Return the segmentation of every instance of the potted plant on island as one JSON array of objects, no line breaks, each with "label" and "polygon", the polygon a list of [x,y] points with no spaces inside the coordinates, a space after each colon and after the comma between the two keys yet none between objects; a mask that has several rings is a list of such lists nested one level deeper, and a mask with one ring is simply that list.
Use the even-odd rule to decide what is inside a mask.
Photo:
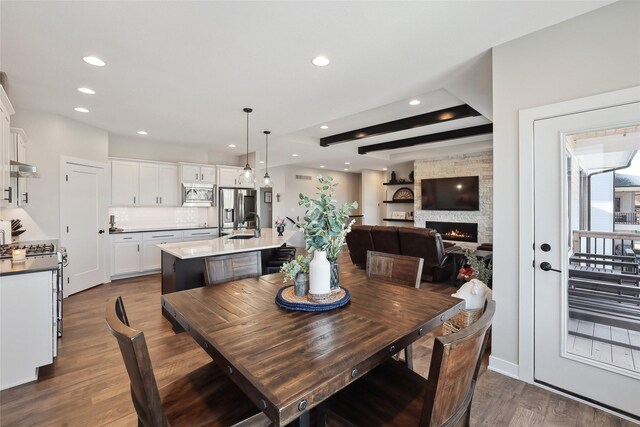
[{"label": "potted plant on island", "polygon": [[309,289],[309,257],[307,256],[298,255],[298,256],[290,261],[285,263],[281,266],[280,270],[284,275],[284,281],[291,280],[294,282],[295,296],[302,296],[306,295]]},{"label": "potted plant on island", "polygon": [[302,221],[297,224],[304,232],[306,243],[306,249],[309,254],[313,254],[313,258],[310,263],[309,272],[310,280],[309,299],[318,302],[324,300],[334,292],[339,291],[339,274],[337,258],[354,221],[347,223],[351,210],[358,208],[358,202],[345,203],[339,208],[334,197],[336,184],[331,176],[323,177],[318,175],[317,199],[312,198],[301,193],[299,203],[307,209]]}]

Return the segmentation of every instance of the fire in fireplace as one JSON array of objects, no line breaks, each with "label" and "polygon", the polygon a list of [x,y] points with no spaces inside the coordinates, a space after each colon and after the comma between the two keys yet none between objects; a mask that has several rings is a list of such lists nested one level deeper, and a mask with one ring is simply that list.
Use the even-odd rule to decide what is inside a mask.
[{"label": "fire in fireplace", "polygon": [[425,227],[437,230],[441,235],[444,240],[460,241],[465,242],[478,242],[478,227],[477,223],[444,222],[436,221],[425,221]]}]

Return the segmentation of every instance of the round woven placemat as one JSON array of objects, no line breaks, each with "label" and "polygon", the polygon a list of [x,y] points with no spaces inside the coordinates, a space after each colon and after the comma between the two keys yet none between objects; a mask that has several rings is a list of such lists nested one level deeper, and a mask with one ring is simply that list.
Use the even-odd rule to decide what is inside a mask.
[{"label": "round woven placemat", "polygon": [[327,297],[325,301],[321,303],[313,302],[309,301],[306,295],[301,297],[295,295],[294,286],[292,285],[281,288],[278,292],[275,299],[277,305],[287,310],[317,312],[331,310],[343,306],[349,302],[350,296],[348,289],[341,287],[339,291]]}]

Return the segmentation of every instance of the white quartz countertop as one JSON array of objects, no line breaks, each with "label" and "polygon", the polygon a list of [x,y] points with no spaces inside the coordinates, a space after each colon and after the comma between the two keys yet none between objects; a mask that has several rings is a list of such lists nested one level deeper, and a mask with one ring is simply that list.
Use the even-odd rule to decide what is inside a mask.
[{"label": "white quartz countertop", "polygon": [[[261,237],[257,238],[243,239],[229,239],[232,235],[206,240],[187,242],[181,242],[161,244],[157,245],[161,250],[181,259],[186,259],[221,255],[262,250],[281,246],[294,236],[295,231],[284,231],[283,236],[278,236],[277,230],[270,228],[263,228],[261,231]],[[253,230],[248,230],[243,234],[248,234],[253,235]]]}]

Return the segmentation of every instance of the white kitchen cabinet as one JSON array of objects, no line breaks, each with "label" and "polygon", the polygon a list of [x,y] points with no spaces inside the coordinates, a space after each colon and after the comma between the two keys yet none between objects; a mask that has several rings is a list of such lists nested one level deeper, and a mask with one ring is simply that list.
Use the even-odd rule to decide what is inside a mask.
[{"label": "white kitchen cabinet", "polygon": [[179,206],[179,192],[178,169],[178,165],[158,164],[158,190],[159,204],[162,206]]},{"label": "white kitchen cabinet", "polygon": [[168,164],[153,162],[142,162],[127,160],[115,160],[111,160],[112,206],[178,206],[178,191],[179,187],[178,176],[178,166],[174,164]]},{"label": "white kitchen cabinet", "polygon": [[161,268],[161,250],[155,245],[159,244],[180,241],[183,236],[183,232],[179,230],[177,231],[161,231],[153,232],[112,234],[112,262],[111,277],[118,277],[133,276],[155,272]]},{"label": "white kitchen cabinet", "polygon": [[51,364],[54,356],[57,336],[55,322],[56,315],[54,311],[55,291],[56,286],[55,275],[52,271],[37,272],[4,276],[0,279],[1,283],[0,292],[0,389],[4,389],[29,382],[37,379],[38,367]]},{"label": "white kitchen cabinet", "polygon": [[133,274],[141,271],[141,246],[142,242],[140,240],[136,241],[131,241],[116,242],[113,245],[112,260],[113,266],[112,270],[114,276]]},{"label": "white kitchen cabinet", "polygon": [[10,175],[10,148],[11,144],[10,123],[10,116],[15,112],[2,86],[0,86],[0,192],[0,207],[10,207],[13,203],[15,195],[11,186]]},{"label": "white kitchen cabinet", "polygon": [[225,166],[218,166],[218,187],[227,187],[250,188],[254,188],[254,184],[240,184],[239,179],[240,173],[245,169],[241,167]]},{"label": "white kitchen cabinet", "polygon": [[[11,137],[9,159],[23,163],[27,163],[26,152],[27,136],[23,129],[10,127]],[[28,178],[10,176],[10,182],[12,197],[12,202],[9,207],[24,207],[28,202],[28,193],[27,188]]]},{"label": "white kitchen cabinet", "polygon": [[216,180],[216,167],[208,165],[180,164],[180,177],[183,182],[191,182],[206,183],[215,184]]},{"label": "white kitchen cabinet", "polygon": [[111,160],[111,206],[135,206],[139,205],[139,163],[134,161],[116,160]]},{"label": "white kitchen cabinet", "polygon": [[201,229],[185,230],[183,236],[183,240],[195,241],[196,240],[206,240],[216,238],[218,237],[218,228],[209,228],[207,229]]}]

